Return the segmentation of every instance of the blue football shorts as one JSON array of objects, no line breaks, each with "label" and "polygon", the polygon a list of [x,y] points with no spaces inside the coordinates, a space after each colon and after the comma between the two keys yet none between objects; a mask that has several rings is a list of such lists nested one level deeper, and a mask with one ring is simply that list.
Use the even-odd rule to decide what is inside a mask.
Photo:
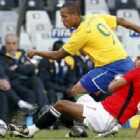
[{"label": "blue football shorts", "polygon": [[116,61],[110,64],[106,65],[102,67],[98,67],[93,70],[90,71],[81,78],[80,81],[81,85],[91,94],[92,94],[100,90],[101,91],[104,93],[106,93],[108,90],[108,86],[113,79],[114,79],[115,75],[120,74],[124,74],[128,72],[129,70],[134,68],[134,64],[131,58],[127,57],[126,59],[121,59],[123,60]]}]

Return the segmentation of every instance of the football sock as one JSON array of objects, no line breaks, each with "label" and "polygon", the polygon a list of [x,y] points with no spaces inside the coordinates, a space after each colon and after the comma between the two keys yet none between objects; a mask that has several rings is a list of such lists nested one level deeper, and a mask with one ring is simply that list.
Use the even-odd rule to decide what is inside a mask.
[{"label": "football sock", "polygon": [[29,133],[28,136],[31,137],[37,132],[39,131],[39,128],[34,125],[32,126],[28,126]]},{"label": "football sock", "polygon": [[[65,126],[65,127],[70,129],[71,128],[74,126],[74,121],[71,119],[62,119],[62,115],[60,119],[60,120],[63,126]],[[68,116],[63,116],[63,118],[66,117]]]},{"label": "football sock", "polygon": [[[71,119],[67,120],[68,118],[65,120],[63,119],[62,121],[62,117],[61,115],[61,119],[60,119],[62,124],[67,128],[71,130],[72,134],[76,136],[79,136],[83,131],[80,127],[76,126],[74,126],[74,121]],[[65,117],[67,116],[62,116]]]},{"label": "football sock", "polygon": [[[79,99],[78,97],[76,101],[79,102],[93,102],[93,98],[89,95],[88,94],[84,94],[80,96],[79,94]],[[77,94],[77,96],[78,96],[78,95]]]},{"label": "football sock", "polygon": [[75,102],[76,101],[80,98],[86,94],[83,93],[78,93],[74,98]]},{"label": "football sock", "polygon": [[74,126],[68,129],[72,130],[71,131],[73,135],[78,136],[83,132],[83,129],[77,126]]},{"label": "football sock", "polygon": [[43,129],[52,125],[60,116],[61,115],[60,112],[58,112],[52,105],[49,110],[48,108],[48,111],[47,111],[39,118],[35,124],[36,127],[40,129]]}]

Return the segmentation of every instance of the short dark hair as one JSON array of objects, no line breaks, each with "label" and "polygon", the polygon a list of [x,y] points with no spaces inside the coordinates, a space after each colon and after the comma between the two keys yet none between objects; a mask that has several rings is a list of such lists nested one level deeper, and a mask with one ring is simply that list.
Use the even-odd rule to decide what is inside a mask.
[{"label": "short dark hair", "polygon": [[73,14],[75,12],[79,15],[81,15],[81,11],[79,5],[77,3],[73,2],[66,2],[68,3],[64,3],[60,9],[65,8],[67,8],[70,14]]}]

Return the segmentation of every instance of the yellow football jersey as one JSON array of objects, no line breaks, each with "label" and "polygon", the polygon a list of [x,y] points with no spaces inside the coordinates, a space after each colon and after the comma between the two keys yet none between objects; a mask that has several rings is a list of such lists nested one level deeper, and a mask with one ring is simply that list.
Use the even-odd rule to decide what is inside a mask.
[{"label": "yellow football jersey", "polygon": [[118,60],[123,59],[127,57],[127,53],[126,53],[117,37],[112,30],[116,29],[117,25],[116,16],[97,14],[90,14],[92,15],[87,15],[83,17],[78,27],[71,37],[69,41],[63,46],[63,50],[68,53],[72,55],[75,55],[78,51],[82,49],[90,58],[95,64],[95,67],[98,67],[106,65]]}]

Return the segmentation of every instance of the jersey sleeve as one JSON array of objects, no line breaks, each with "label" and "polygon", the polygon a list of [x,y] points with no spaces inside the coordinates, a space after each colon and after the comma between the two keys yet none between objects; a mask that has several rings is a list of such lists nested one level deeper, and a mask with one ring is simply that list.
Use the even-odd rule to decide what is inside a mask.
[{"label": "jersey sleeve", "polygon": [[123,76],[128,83],[129,83],[135,80],[136,79],[138,78],[136,77],[140,77],[138,75],[140,74],[136,71],[139,71],[137,69],[134,69],[130,70],[127,74],[123,75]]},{"label": "jersey sleeve", "polygon": [[86,32],[83,31],[83,29],[77,29],[73,34],[68,42],[64,45],[63,45],[62,49],[67,53],[73,55],[74,55],[85,45],[86,41]]},{"label": "jersey sleeve", "polygon": [[75,65],[75,62],[73,57],[72,56],[69,56],[65,57],[65,62],[70,66],[71,70],[73,70]]},{"label": "jersey sleeve", "polygon": [[116,16],[108,15],[101,14],[101,16],[106,22],[111,29],[114,30],[117,28],[117,20]]}]

